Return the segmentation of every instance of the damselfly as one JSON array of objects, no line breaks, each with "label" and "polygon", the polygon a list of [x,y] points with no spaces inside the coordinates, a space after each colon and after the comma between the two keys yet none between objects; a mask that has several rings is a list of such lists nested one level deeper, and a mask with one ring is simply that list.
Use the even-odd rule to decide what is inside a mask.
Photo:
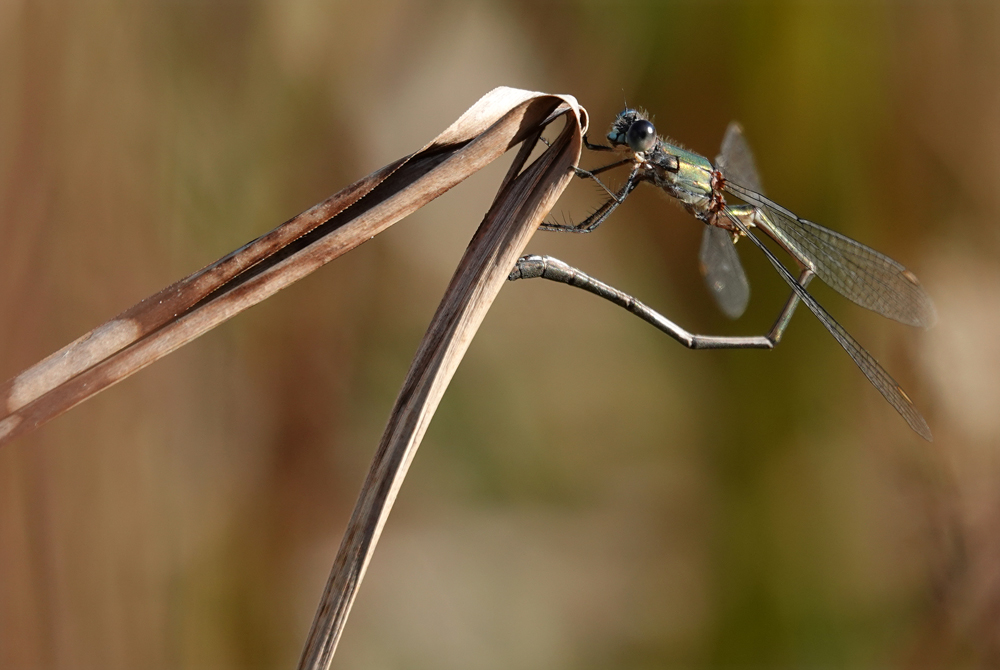
[{"label": "damselfly", "polygon": [[[900,386],[805,289],[814,275],[855,303],[906,324],[927,327],[936,320],[934,306],[914,274],[890,258],[843,235],[799,217],[764,196],[752,154],[737,123],[730,123],[714,166],[707,158],[683,149],[658,136],[652,123],[639,111],[628,108],[618,115],[607,138],[611,146],[585,143],[590,150],[625,153],[625,158],[591,171],[574,168],[578,176],[596,181],[610,196],[593,214],[577,225],[545,223],[541,229],[585,233],[597,228],[641,182],[650,182],[678,201],[687,211],[706,225],[700,251],[701,267],[711,293],[724,313],[735,319],[744,312],[749,298],[749,286],[735,247],[736,240],[744,236],[760,249],[793,291],[768,335],[744,337],[692,335],[630,296],[552,257],[532,255],[521,258],[509,279],[541,277],[583,288],[624,307],[691,348],[773,348],[779,341],[798,303],[803,301],[852,358],[868,379],[919,435],[931,441],[930,428]],[[752,231],[760,230],[794,258],[801,270],[797,280]],[[596,175],[624,165],[632,168],[625,185],[616,192],[607,187]],[[726,203],[726,194],[739,199],[741,204]]]}]

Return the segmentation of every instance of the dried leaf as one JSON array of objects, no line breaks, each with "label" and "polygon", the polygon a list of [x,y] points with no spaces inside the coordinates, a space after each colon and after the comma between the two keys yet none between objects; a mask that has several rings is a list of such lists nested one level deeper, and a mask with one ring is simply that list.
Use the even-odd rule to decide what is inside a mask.
[{"label": "dried leaf", "polygon": [[572,176],[570,168],[578,162],[586,123],[585,112],[568,99],[573,118],[550,148],[524,171],[517,175],[535,142],[526,142],[498,195],[467,250],[419,348],[396,402],[346,531],[317,612],[299,667],[315,670],[328,668],[376,543],[412,459],[442,395],[481,322],[525,246]]},{"label": "dried leaf", "polygon": [[572,99],[501,87],[484,96],[436,139],[417,152],[385,166],[218,261],[146,299],[0,386],[0,445],[36,427],[139,370],[372,237],[457,184],[536,131],[562,106],[584,119],[584,113]]}]

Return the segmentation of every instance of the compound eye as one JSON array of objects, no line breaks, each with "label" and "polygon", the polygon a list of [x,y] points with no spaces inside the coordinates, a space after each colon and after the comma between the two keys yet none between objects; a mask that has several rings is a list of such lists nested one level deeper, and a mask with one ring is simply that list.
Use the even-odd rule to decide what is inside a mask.
[{"label": "compound eye", "polygon": [[652,123],[647,120],[638,120],[631,124],[627,132],[627,142],[630,148],[635,152],[646,152],[654,146],[656,137],[655,129]]}]

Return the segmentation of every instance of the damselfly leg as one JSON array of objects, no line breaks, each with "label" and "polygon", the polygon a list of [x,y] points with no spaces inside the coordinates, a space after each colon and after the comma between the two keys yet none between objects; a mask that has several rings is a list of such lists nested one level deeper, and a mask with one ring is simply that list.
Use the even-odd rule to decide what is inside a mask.
[{"label": "damselfly leg", "polygon": [[602,205],[589,216],[578,224],[543,223],[539,226],[540,230],[560,232],[589,233],[596,229],[627,197],[639,183],[640,165],[634,167],[626,183],[619,192],[615,193],[594,175],[606,170],[632,162],[631,158],[591,171],[587,171],[576,168],[576,174],[582,178],[590,178],[599,184],[611,196]]},{"label": "damselfly leg", "polygon": [[[592,277],[554,257],[541,255],[528,255],[519,259],[507,280],[514,281],[519,279],[542,278],[570,285],[587,291],[605,299],[629,311],[667,334],[686,347],[692,349],[771,349],[779,343],[800,300],[800,294],[793,290],[773,326],[766,335],[754,336],[718,336],[693,334],[671,321],[632,296]],[[804,269],[796,282],[803,290],[813,278],[812,270]]]}]

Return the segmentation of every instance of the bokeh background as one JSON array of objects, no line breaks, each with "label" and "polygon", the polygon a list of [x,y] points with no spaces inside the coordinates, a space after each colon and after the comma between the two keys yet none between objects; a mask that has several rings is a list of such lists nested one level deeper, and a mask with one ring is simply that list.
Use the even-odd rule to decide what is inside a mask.
[{"label": "bokeh background", "polygon": [[[883,250],[916,272],[937,302],[939,324],[919,332],[866,312],[818,285],[816,295],[906,388],[936,433],[933,445],[913,435],[810,314],[802,312],[774,352],[690,352],[609,303],[561,285],[527,281],[505,287],[445,397],[394,508],[335,659],[336,668],[980,668],[1000,665],[1000,9],[996,2],[453,2],[0,0],[0,376],[8,378],[144,297],[214,260],[367,173],[421,146],[497,84],[573,94],[589,109],[599,137],[626,100],[649,109],[660,131],[711,157],[730,118],[743,121],[770,196],[795,211]],[[498,185],[504,166],[494,165],[364,246],[0,452],[0,666],[7,668],[289,668],[295,663],[350,511],[402,377],[452,271]],[[536,235],[528,250],[555,254],[632,293],[695,332],[754,335],[767,329],[788,292],[763,259],[739,245],[753,288],[750,311],[736,323],[717,313],[696,270],[700,225],[645,187],[592,236]],[[599,201],[592,185],[576,184],[554,214],[578,219]]]}]

